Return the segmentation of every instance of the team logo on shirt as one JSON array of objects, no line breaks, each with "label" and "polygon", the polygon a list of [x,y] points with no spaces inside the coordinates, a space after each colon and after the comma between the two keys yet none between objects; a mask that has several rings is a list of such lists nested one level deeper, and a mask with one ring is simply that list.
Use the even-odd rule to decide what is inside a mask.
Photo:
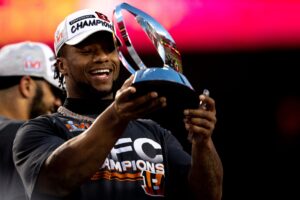
[{"label": "team logo on shirt", "polygon": [[165,178],[163,174],[160,174],[152,173],[149,171],[143,171],[142,173],[144,184],[143,186],[142,186],[146,194],[153,196],[164,196],[164,182]]},{"label": "team logo on shirt", "polygon": [[65,124],[66,128],[71,132],[79,131],[83,131],[90,127],[91,123],[87,123],[83,122],[77,123],[71,120],[68,120]]}]

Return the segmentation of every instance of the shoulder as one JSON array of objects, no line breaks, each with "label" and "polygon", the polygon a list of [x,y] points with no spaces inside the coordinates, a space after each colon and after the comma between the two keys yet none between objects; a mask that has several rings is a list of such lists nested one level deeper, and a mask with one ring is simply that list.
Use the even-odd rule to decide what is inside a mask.
[{"label": "shoulder", "polygon": [[22,126],[23,129],[23,127],[34,126],[48,126],[56,122],[58,118],[56,116],[58,115],[55,113],[53,114],[48,114],[39,116],[35,118],[29,120],[25,122]]},{"label": "shoulder", "polygon": [[1,120],[0,123],[0,154],[3,156],[5,152],[8,152],[12,145],[15,138],[17,132],[19,128],[24,122],[25,121],[13,120],[8,119],[4,120]]},{"label": "shoulder", "polygon": [[49,146],[55,146],[59,145],[65,141],[67,137],[65,131],[61,125],[57,123],[58,119],[55,114],[50,114],[48,115],[42,115],[38,117],[31,119],[27,121],[18,129],[14,142],[14,152],[20,152],[26,150],[31,149],[35,148],[41,147],[41,149],[46,148]]},{"label": "shoulder", "polygon": [[5,118],[1,118],[0,123],[0,131],[2,134],[16,132],[18,129],[25,121],[19,120],[13,120]]},{"label": "shoulder", "polygon": [[5,117],[1,116],[0,117],[0,128],[3,127],[10,126],[14,126],[18,125],[17,126],[22,124],[26,121],[24,120],[19,120],[9,119]]},{"label": "shoulder", "polygon": [[17,136],[19,138],[36,138],[40,136],[51,135],[55,135],[59,134],[60,131],[56,131],[59,129],[63,129],[64,127],[56,121],[59,121],[57,114],[49,114],[47,115],[42,115],[35,118],[29,120],[22,124],[20,128],[18,129]]}]

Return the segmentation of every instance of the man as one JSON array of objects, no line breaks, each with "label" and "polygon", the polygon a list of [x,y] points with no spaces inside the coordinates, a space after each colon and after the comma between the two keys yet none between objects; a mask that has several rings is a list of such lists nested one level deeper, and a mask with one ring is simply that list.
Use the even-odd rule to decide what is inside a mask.
[{"label": "man", "polygon": [[50,48],[44,44],[35,42],[24,42],[6,45],[0,51],[0,138],[0,200],[10,200],[25,199],[25,192],[20,178],[15,169],[12,156],[12,150],[13,142],[17,130],[24,121],[42,114],[51,113],[57,109],[61,104],[61,100],[55,95],[59,89],[58,83],[53,77],[54,54]]},{"label": "man", "polygon": [[50,116],[44,116],[31,120],[20,128],[17,134],[13,149],[16,167],[22,178],[29,199],[78,199],[82,200],[105,199],[173,199],[179,197],[202,199],[220,200],[222,195],[222,184],[223,172],[222,165],[211,138],[216,121],[216,113],[214,101],[211,97],[200,96],[201,100],[207,105],[207,110],[200,109],[188,109],[184,111],[186,129],[193,132],[195,138],[192,142],[192,151],[191,156],[183,150],[180,144],[170,132],[151,120],[140,119],[148,113],[159,109],[167,105],[166,97],[161,97],[154,91],[142,96],[135,97],[136,88],[131,86],[134,77],[128,78],[114,96],[114,84],[118,77],[120,68],[120,63],[116,46],[117,42],[111,24],[106,16],[96,11],[85,9],[71,14],[60,23],[55,34],[55,52],[57,56],[57,76],[61,82],[66,84],[67,99],[57,113]]}]

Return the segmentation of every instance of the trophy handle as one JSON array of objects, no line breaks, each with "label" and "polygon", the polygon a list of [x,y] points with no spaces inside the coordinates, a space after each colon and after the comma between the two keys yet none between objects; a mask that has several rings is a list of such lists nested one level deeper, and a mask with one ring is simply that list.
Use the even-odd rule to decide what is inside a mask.
[{"label": "trophy handle", "polygon": [[[126,10],[133,15],[139,24],[140,24],[144,31],[152,42],[164,64],[165,67],[169,67],[173,68],[176,72],[182,72],[182,66],[181,57],[180,53],[177,48],[174,40],[168,32],[168,31],[153,18],[144,12],[126,3],[122,3],[115,7],[114,13],[120,33],[123,39],[127,49],[130,55],[139,68],[140,69],[145,69],[147,68],[138,55],[131,42],[127,32],[121,11],[122,9]],[[119,52],[119,56],[122,63],[127,68],[129,72],[133,74],[135,71],[133,67],[128,63],[120,50]]]}]

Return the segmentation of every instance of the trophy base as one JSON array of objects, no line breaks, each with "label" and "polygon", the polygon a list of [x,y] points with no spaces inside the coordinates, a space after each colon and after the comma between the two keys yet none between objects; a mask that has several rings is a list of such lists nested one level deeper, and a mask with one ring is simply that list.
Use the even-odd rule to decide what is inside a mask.
[{"label": "trophy base", "polygon": [[167,101],[167,105],[168,107],[172,107],[172,109],[176,109],[197,108],[199,105],[199,98],[195,91],[183,85],[176,83],[167,81],[159,80],[154,80],[152,81],[147,81],[137,82],[132,84],[136,89],[135,97],[136,96],[141,96],[146,94],[146,93],[154,91],[158,93],[159,96],[163,96],[166,97]]},{"label": "trophy base", "polygon": [[159,96],[165,96],[167,100],[167,106],[163,108],[150,113],[142,118],[151,119],[159,124],[163,127],[171,131],[174,136],[181,142],[185,149],[189,149],[191,144],[187,142],[186,137],[184,125],[183,121],[184,117],[183,113],[184,109],[191,108],[197,108],[199,105],[199,98],[194,91],[187,87],[182,85],[171,82],[158,80],[156,81],[145,81],[132,84],[136,87],[137,95],[142,95],[148,92],[152,91],[156,91]]},{"label": "trophy base", "polygon": [[135,95],[139,96],[144,95],[149,92],[153,91],[157,92],[159,96],[164,96],[167,100],[167,106],[164,108],[151,113],[145,117],[155,120],[161,124],[165,124],[167,120],[175,121],[172,119],[179,119],[182,123],[183,117],[183,110],[189,108],[193,109],[199,107],[199,97],[191,86],[187,79],[180,73],[168,67],[164,67],[162,68],[148,68],[144,70],[140,70],[136,71],[132,86],[133,85],[137,89]]}]

